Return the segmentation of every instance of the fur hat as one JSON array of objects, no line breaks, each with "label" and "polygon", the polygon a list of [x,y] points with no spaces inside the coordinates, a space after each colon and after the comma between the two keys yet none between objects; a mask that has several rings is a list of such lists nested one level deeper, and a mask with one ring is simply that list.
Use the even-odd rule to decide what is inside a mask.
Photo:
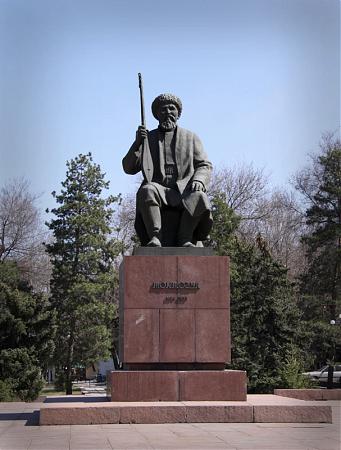
[{"label": "fur hat", "polygon": [[182,103],[180,99],[176,96],[172,94],[168,93],[164,93],[166,94],[161,94],[155,98],[151,106],[152,112],[154,117],[158,120],[157,113],[158,109],[162,103],[171,103],[175,105],[177,107],[178,111],[178,117],[182,116],[181,115],[182,109]]}]

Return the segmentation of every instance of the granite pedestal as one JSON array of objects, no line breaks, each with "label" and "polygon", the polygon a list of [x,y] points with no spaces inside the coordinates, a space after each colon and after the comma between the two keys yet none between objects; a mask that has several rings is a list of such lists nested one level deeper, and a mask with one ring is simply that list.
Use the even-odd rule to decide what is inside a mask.
[{"label": "granite pedestal", "polygon": [[230,361],[229,257],[214,256],[211,249],[203,248],[141,248],[132,256],[124,257],[120,270],[120,358],[123,370],[111,372],[108,382],[109,395],[112,401],[160,401],[223,400],[246,401],[246,373],[242,371],[225,371],[225,364]]}]

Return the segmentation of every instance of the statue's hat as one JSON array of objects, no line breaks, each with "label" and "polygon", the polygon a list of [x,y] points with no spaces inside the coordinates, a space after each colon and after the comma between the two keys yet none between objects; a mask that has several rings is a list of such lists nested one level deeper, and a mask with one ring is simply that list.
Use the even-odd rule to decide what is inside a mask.
[{"label": "statue's hat", "polygon": [[155,98],[153,102],[151,107],[152,111],[154,117],[158,120],[157,113],[159,106],[163,103],[172,103],[177,107],[178,111],[178,117],[182,116],[181,115],[182,109],[182,103],[180,99],[176,96],[172,94],[168,93],[164,93],[166,94],[161,94]]}]

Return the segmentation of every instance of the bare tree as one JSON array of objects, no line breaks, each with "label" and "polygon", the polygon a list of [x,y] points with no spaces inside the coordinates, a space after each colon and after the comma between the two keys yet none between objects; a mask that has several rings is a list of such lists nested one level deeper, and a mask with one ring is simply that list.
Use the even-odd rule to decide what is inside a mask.
[{"label": "bare tree", "polygon": [[273,190],[269,188],[268,178],[262,169],[255,169],[252,164],[237,166],[230,168],[223,168],[214,172],[210,193],[211,197],[218,193],[223,193],[227,204],[241,219],[237,234],[244,239],[253,242],[261,240],[267,246],[267,250],[288,269],[292,277],[296,276],[303,266],[305,261],[301,237],[305,226],[304,219],[304,214],[300,205],[292,193],[282,190]]},{"label": "bare tree", "polygon": [[242,221],[257,220],[264,217],[269,212],[264,208],[266,202],[263,201],[267,195],[267,189],[268,178],[265,174],[263,169],[255,169],[252,164],[248,165],[244,164],[228,168],[225,167],[214,171],[211,185],[209,190],[209,194],[212,198],[216,193],[223,193],[225,197],[227,205],[240,216]]},{"label": "bare tree", "polygon": [[113,225],[113,229],[115,234],[115,238],[123,243],[122,251],[122,255],[129,253],[131,253],[132,250],[136,241],[136,233],[134,228],[135,216],[135,194],[127,194],[122,198],[117,210],[117,212],[114,217]]},{"label": "bare tree", "polygon": [[47,237],[47,231],[44,231],[41,218],[38,209],[35,204],[38,197],[33,195],[30,191],[28,181],[21,179],[16,179],[9,182],[2,187],[0,191],[0,262],[11,259],[16,261],[22,273],[34,287],[40,290],[46,290],[48,286],[50,274],[49,261],[44,248],[41,242]]},{"label": "bare tree", "polygon": [[301,195],[301,199],[303,204],[302,207],[306,209],[318,204],[317,198],[318,198],[321,192],[321,187],[325,183],[324,175],[325,173],[324,168],[320,161],[320,156],[325,156],[336,149],[341,149],[341,140],[335,137],[333,133],[325,133],[322,137],[320,144],[320,154],[309,154],[310,163],[304,168],[296,173],[293,177],[291,181],[292,184]]},{"label": "bare tree", "polygon": [[31,251],[24,257],[17,261],[18,266],[22,275],[30,284],[36,292],[43,292],[48,293],[50,290],[50,280],[52,272],[52,268],[49,255],[46,252],[44,243],[41,242],[35,246],[33,246]]},{"label": "bare tree", "polygon": [[301,238],[306,228],[304,217],[296,198],[292,192],[288,192],[284,190],[275,190],[266,201],[268,214],[256,221],[250,221],[242,226],[241,233],[249,239],[255,239],[260,236],[264,240],[271,255],[283,264],[289,270],[289,274],[294,277],[302,271],[305,265],[304,247]]}]

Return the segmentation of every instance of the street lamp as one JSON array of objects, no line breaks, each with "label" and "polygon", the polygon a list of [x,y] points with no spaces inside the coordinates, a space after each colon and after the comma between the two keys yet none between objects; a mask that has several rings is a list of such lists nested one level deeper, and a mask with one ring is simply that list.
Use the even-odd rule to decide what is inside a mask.
[{"label": "street lamp", "polygon": [[[329,365],[328,370],[328,376],[327,387],[328,389],[332,389],[333,385],[333,377],[334,367],[331,365]],[[341,325],[341,314],[339,314],[339,316],[335,319],[330,320],[330,324],[333,325]],[[335,357],[335,350],[336,352],[335,346],[335,342],[334,345],[334,359]]]},{"label": "street lamp", "polygon": [[341,314],[339,314],[338,318],[331,320],[330,323],[332,325],[341,325]]}]

